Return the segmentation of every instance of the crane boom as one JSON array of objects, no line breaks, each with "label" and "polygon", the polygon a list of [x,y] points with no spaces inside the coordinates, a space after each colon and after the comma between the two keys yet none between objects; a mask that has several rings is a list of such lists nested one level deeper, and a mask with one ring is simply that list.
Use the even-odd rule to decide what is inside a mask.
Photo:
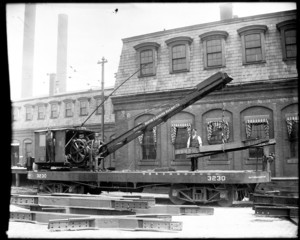
[{"label": "crane boom", "polygon": [[125,145],[144,133],[146,130],[151,129],[155,126],[167,121],[170,118],[187,107],[214,91],[222,88],[233,79],[226,73],[224,72],[217,72],[203,81],[198,84],[193,91],[184,98],[179,100],[172,106],[161,112],[152,118],[144,122],[139,124],[116,138],[107,143],[103,145],[99,148],[99,153],[100,157],[105,157],[114,152]]}]

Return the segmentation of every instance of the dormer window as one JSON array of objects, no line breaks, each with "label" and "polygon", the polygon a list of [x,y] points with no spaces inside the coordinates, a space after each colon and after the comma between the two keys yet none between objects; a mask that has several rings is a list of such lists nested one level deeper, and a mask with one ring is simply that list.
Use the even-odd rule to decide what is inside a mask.
[{"label": "dormer window", "polygon": [[139,73],[139,77],[143,77],[152,76],[156,75],[157,61],[157,54],[158,48],[161,46],[157,43],[153,42],[145,42],[147,43],[142,43],[135,46],[134,47],[137,52],[138,56],[138,61],[140,70]]},{"label": "dormer window", "polygon": [[228,37],[228,33],[225,31],[212,31],[200,35],[201,41],[203,42],[204,62],[204,68],[207,69],[213,68],[224,67],[225,65],[225,41]]},{"label": "dormer window", "polygon": [[166,41],[167,46],[168,44],[169,50],[169,69],[170,73],[174,73],[185,72],[190,70],[190,46],[193,40],[192,38],[188,37],[176,37]]},{"label": "dormer window", "polygon": [[267,30],[267,26],[265,25],[251,25],[253,26],[249,26],[243,27],[237,30],[240,36],[241,36],[242,44],[242,51],[243,63],[244,65],[248,64],[259,63],[264,63],[266,58],[265,57],[265,33]]},{"label": "dormer window", "polygon": [[294,20],[290,20],[279,23],[276,25],[278,30],[280,31],[281,37],[281,42],[283,59],[284,61],[288,60],[292,60],[296,59],[297,55],[297,50],[296,37],[297,33],[296,28],[296,20],[292,19]]}]

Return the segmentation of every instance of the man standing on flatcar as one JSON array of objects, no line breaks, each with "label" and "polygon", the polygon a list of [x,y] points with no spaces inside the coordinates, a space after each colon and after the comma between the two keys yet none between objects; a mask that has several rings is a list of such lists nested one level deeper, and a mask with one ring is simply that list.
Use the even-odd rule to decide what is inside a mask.
[{"label": "man standing on flatcar", "polygon": [[[200,146],[202,146],[202,142],[201,138],[197,133],[197,129],[193,128],[192,130],[192,134],[191,135],[188,139],[187,144],[187,148],[193,147],[198,148],[200,152]],[[198,158],[196,157],[192,157],[191,160],[191,171],[194,171],[198,169]]]}]

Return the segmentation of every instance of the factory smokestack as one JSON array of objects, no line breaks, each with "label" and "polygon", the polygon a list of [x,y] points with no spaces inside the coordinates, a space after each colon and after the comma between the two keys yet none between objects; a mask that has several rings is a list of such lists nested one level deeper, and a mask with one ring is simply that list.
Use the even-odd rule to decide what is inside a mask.
[{"label": "factory smokestack", "polygon": [[67,47],[68,33],[67,35],[68,27],[68,16],[64,14],[59,14],[58,17],[58,27],[57,48],[57,61],[56,76],[58,84],[58,92],[61,93],[66,92],[66,88],[67,70]]},{"label": "factory smokestack", "polygon": [[25,4],[24,28],[23,37],[23,55],[22,70],[21,97],[24,98],[32,97],[33,87],[33,72],[34,66],[33,68],[34,60],[34,53],[35,23],[36,9],[36,5],[34,4]]},{"label": "factory smokestack", "polygon": [[53,96],[56,93],[57,89],[56,78],[56,74],[54,73],[51,73],[46,75],[49,75],[49,96]]}]

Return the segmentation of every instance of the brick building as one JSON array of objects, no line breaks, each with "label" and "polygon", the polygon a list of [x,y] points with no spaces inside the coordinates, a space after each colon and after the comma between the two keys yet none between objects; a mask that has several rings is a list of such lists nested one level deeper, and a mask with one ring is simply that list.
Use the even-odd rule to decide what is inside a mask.
[{"label": "brick building", "polygon": [[[190,170],[190,163],[183,154],[176,154],[175,150],[186,147],[189,128],[193,126],[197,128],[204,145],[226,142],[235,142],[248,141],[254,138],[275,138],[277,144],[269,149],[275,153],[276,159],[272,166],[272,176],[298,176],[298,74],[296,62],[297,55],[296,36],[296,10],[238,18],[231,17],[218,21],[146,34],[123,39],[123,46],[116,81],[116,87],[142,66],[141,70],[120,88],[112,97],[115,116],[116,132],[123,132],[152,117],[173,101],[186,95],[200,82],[218,71],[224,71],[234,79],[225,89],[214,92],[190,106],[164,123],[119,149],[116,155],[116,169],[151,169],[159,167],[172,167],[179,170]],[[258,149],[250,149],[241,151],[226,153],[199,159],[199,169],[250,169],[261,168],[262,152]]]},{"label": "brick building", "polygon": [[[12,124],[12,149],[11,151],[12,165],[24,165],[26,157],[30,156],[34,157],[34,131],[49,128],[59,128],[79,126],[87,119],[90,114],[94,113],[86,122],[83,126],[101,134],[102,111],[102,107],[100,107],[95,111],[102,101],[102,90],[89,90],[86,91],[61,93],[49,96],[30,98],[20,100],[12,102],[13,123]],[[107,99],[104,104],[105,113],[104,118],[104,140],[108,141],[114,138],[114,117],[111,99],[107,97],[113,90],[113,88],[108,88],[104,90],[104,94]],[[113,156],[111,156],[107,159],[106,164],[113,165],[114,161]]]}]

